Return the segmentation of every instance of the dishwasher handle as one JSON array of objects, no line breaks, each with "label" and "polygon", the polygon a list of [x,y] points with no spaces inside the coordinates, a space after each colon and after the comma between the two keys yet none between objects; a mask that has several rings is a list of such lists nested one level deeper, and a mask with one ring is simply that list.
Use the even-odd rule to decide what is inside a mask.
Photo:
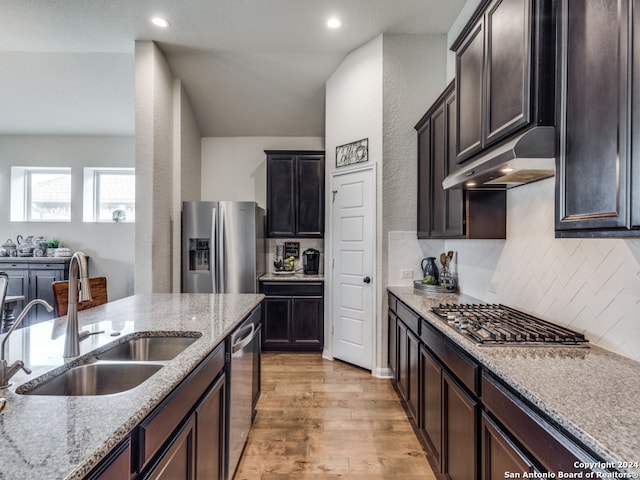
[{"label": "dishwasher handle", "polygon": [[[241,328],[238,332],[234,337],[234,342],[231,347],[232,355],[243,349],[253,341],[255,330],[255,324],[251,323],[251,324]],[[248,333],[244,332],[248,331]],[[240,337],[240,339],[237,338]]]}]

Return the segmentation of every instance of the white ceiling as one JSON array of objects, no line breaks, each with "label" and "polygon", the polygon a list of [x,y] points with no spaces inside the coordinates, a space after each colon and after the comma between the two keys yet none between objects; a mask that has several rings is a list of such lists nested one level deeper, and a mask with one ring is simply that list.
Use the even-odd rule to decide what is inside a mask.
[{"label": "white ceiling", "polygon": [[[63,134],[133,135],[134,129],[134,40],[155,40],[165,53],[174,76],[181,80],[191,101],[203,136],[324,136],[324,84],[347,54],[381,33],[446,34],[466,0],[66,0],[0,0],[0,134],[58,135]],[[159,30],[147,20],[157,14],[164,16],[172,23],[168,30]],[[343,26],[337,30],[326,29],[325,22],[332,15],[342,18]]]}]

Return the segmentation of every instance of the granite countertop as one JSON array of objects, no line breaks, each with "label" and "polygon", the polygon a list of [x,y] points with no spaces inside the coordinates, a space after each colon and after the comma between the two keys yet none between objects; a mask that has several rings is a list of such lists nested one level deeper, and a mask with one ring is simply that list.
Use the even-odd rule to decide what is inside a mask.
[{"label": "granite countertop", "polygon": [[[593,345],[589,348],[553,347],[480,347],[457,332],[429,310],[440,303],[462,303],[467,302],[484,303],[472,298],[451,294],[438,294],[434,295],[414,292],[413,287],[389,287],[389,291],[418,313],[487,368],[536,406],[550,418],[577,438],[607,462],[640,462],[640,363]],[[640,468],[618,468],[636,475],[640,473]]]},{"label": "granite countertop", "polygon": [[[21,371],[12,378],[10,387],[0,391],[0,396],[8,400],[0,416],[0,478],[81,479],[177,386],[262,300],[263,295],[251,294],[144,294],[129,297],[79,312],[80,326],[93,332],[105,330],[103,334],[93,335],[81,342],[81,356],[135,332],[159,332],[202,333],[201,337],[146,381],[133,389],[113,395],[68,397],[60,396],[27,396],[14,393],[17,387],[64,363],[62,356],[66,318],[59,318],[17,330],[11,336],[7,344],[9,363],[21,358],[33,371],[30,376]],[[119,337],[110,335],[121,331]]]},{"label": "granite countertop", "polygon": [[305,274],[301,272],[296,272],[292,274],[285,274],[269,272],[269,273],[264,274],[258,279],[261,281],[324,281],[324,274],[319,274],[311,275]]}]

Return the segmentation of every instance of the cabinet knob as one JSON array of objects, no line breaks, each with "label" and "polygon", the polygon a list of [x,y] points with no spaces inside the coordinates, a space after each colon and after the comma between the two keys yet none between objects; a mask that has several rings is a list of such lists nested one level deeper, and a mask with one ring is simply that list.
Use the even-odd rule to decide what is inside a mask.
[{"label": "cabinet knob", "polygon": [[371,278],[368,276],[364,278],[363,281],[364,283],[369,284],[371,282]]}]

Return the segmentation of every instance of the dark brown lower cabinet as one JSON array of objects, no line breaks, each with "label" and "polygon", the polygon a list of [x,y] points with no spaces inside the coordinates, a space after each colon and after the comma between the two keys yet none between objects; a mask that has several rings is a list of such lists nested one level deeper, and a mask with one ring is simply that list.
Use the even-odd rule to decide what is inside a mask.
[{"label": "dark brown lower cabinet", "polygon": [[398,377],[397,386],[404,400],[414,419],[418,421],[419,383],[419,342],[418,338],[402,321],[398,321],[397,326]]},{"label": "dark brown lower cabinet", "polygon": [[111,452],[91,474],[87,477],[87,480],[119,480],[128,479],[131,474],[131,439],[129,437]]},{"label": "dark brown lower cabinet", "polygon": [[389,310],[388,319],[388,356],[389,368],[391,372],[392,377],[396,379],[397,371],[397,343],[396,339],[397,335],[397,326],[398,324],[397,317],[393,311]]},{"label": "dark brown lower cabinet", "polygon": [[299,282],[266,282],[260,282],[260,291],[265,294],[262,340],[262,350],[267,351],[322,351],[324,334],[324,310],[323,283],[303,281]]},{"label": "dark brown lower cabinet", "polygon": [[453,480],[474,480],[478,478],[477,431],[479,408],[478,402],[463,390],[448,373],[443,372],[442,379],[443,443],[442,470],[446,478]]},{"label": "dark brown lower cabinet", "polygon": [[197,424],[196,461],[196,471],[198,479],[222,479],[224,474],[225,416],[225,396],[226,382],[225,375],[221,376],[211,388],[197,408],[195,413]]},{"label": "dark brown lower cabinet", "polygon": [[507,472],[516,473],[521,474],[525,472],[529,473],[538,472],[533,463],[508,437],[489,417],[484,411],[481,420],[481,480],[493,480],[504,479]]},{"label": "dark brown lower cabinet", "polygon": [[422,434],[425,439],[431,448],[438,466],[442,469],[442,366],[424,346],[421,346],[420,352],[421,390],[420,415],[420,425]]},{"label": "dark brown lower cabinet", "polygon": [[143,477],[146,480],[191,480],[196,478],[195,474],[196,444],[196,420],[195,415],[192,415],[187,423],[183,426],[166,451],[160,458],[158,463],[152,467],[148,474]]}]

